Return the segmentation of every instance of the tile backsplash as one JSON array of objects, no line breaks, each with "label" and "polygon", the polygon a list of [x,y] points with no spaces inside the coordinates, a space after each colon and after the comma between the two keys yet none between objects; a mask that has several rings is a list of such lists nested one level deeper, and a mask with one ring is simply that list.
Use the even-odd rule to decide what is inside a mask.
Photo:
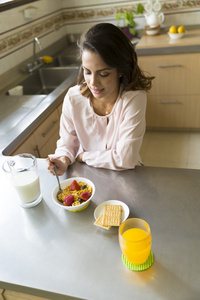
[{"label": "tile backsplash", "polygon": [[[33,40],[36,35],[39,39],[43,48],[45,48],[56,42],[67,34],[74,33],[80,34],[96,23],[103,22],[110,22],[116,25],[115,15],[120,10],[127,9],[134,10],[139,2],[144,5],[146,1],[119,1],[108,0],[106,3],[105,0],[88,0],[86,5],[84,0],[41,0],[35,2],[5,11],[0,13],[0,75],[11,69],[25,60],[32,57],[33,49]],[[162,11],[165,16],[165,20],[161,27],[168,27],[171,25],[200,25],[200,0],[188,1],[183,0],[177,1],[170,1],[161,1],[162,7]],[[145,19],[143,15],[136,15],[135,20],[137,25],[136,29],[143,29],[146,25]]]}]

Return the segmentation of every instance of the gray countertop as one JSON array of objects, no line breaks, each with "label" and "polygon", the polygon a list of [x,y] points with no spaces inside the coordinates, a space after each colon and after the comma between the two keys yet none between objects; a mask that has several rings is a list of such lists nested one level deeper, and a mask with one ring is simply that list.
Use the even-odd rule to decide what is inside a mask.
[{"label": "gray countertop", "polygon": [[[14,87],[30,75],[25,71],[27,63],[32,61],[32,57],[5,74],[0,76],[2,83],[0,94],[0,155],[2,154],[7,155],[40,123],[46,116],[62,102],[69,87],[75,84],[78,72],[78,69],[74,68],[71,72],[70,76],[59,85],[54,91],[47,95],[33,95],[13,96],[5,95],[6,91],[12,87]],[[60,55],[74,56],[77,48],[76,43],[68,43],[68,36],[67,36],[40,52],[40,55],[51,55],[55,58]]]},{"label": "gray countertop", "polygon": [[63,101],[65,93],[69,88],[75,81],[78,73],[78,69],[74,69],[69,77],[51,93],[47,95],[28,95],[18,96],[0,95],[0,154],[2,153],[6,155],[28,135],[45,117],[45,116]]},{"label": "gray countertop", "polygon": [[[53,202],[51,196],[52,191],[56,184],[56,178],[47,172],[45,159],[38,159],[38,169],[40,178],[43,201],[35,208],[23,209],[19,204],[14,193],[1,169],[0,208],[0,288],[24,292],[56,300],[67,299],[71,296],[82,299],[97,300],[124,300],[158,300],[162,299],[169,300],[195,300],[200,299],[200,274],[199,270],[200,260],[200,220],[199,216],[200,206],[200,170],[194,170],[142,167],[138,167],[134,170],[130,170],[119,172],[89,167],[82,163],[76,163],[69,167],[67,172],[61,179],[74,176],[82,176],[91,179],[96,187],[96,192],[92,201],[87,209],[76,213],[67,212],[56,206]],[[154,263],[150,269],[139,273],[128,270],[123,264],[118,239],[118,228],[112,228],[108,231],[94,226],[94,211],[98,204],[108,199],[116,199],[125,202],[130,208],[130,217],[138,217],[147,221],[150,225],[152,233],[152,250],[154,254]],[[6,157],[0,157],[1,166]]]}]

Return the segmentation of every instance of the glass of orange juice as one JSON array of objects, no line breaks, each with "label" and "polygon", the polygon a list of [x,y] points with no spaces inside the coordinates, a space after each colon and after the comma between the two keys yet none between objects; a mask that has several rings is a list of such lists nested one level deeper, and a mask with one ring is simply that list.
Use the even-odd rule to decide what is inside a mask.
[{"label": "glass of orange juice", "polygon": [[150,227],[147,222],[141,219],[137,218],[129,218],[122,223],[119,228],[119,242],[122,252],[128,261],[135,265],[139,265],[144,263],[148,258],[151,250],[151,232]]}]

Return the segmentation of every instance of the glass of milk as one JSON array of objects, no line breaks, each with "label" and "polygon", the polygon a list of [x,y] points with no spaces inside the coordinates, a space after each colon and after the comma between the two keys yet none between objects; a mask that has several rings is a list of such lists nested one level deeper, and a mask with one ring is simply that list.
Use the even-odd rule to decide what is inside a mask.
[{"label": "glass of milk", "polygon": [[24,153],[9,158],[8,160],[4,162],[3,167],[4,172],[8,175],[11,183],[17,192],[20,203],[22,207],[26,208],[33,207],[40,203],[42,199],[40,188],[39,178],[37,172],[36,157],[30,154]]}]

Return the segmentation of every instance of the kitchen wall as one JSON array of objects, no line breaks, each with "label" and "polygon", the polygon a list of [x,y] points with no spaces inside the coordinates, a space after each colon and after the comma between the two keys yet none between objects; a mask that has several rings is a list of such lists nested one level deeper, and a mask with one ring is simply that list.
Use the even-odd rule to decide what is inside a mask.
[{"label": "kitchen wall", "polygon": [[[67,34],[76,33],[81,34],[82,32],[98,22],[110,22],[117,25],[115,18],[116,12],[124,8],[130,9],[134,10],[138,3],[145,5],[146,1],[130,1],[98,0],[40,0],[35,2],[5,11],[0,13],[0,75],[10,70],[25,60],[32,57],[33,49],[33,40],[36,35],[44,48],[59,40]],[[192,25],[200,25],[200,0],[189,1],[185,0],[169,1],[160,1],[162,4],[162,11],[165,15],[165,20],[161,27],[167,28],[171,25],[185,25],[186,27]],[[134,17],[137,24],[136,30],[143,29],[146,25],[145,18],[141,15]]]}]

